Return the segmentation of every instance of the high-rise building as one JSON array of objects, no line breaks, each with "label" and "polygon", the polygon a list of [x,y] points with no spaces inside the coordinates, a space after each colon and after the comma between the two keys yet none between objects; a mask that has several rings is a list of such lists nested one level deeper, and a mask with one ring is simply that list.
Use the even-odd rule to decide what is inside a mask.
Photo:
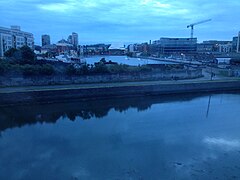
[{"label": "high-rise building", "polygon": [[67,40],[68,42],[68,43],[72,44],[73,40],[72,42],[72,35],[69,35]]},{"label": "high-rise building", "polygon": [[72,34],[72,43],[75,49],[76,48],[78,47],[78,34],[74,32]]},{"label": "high-rise building", "polygon": [[19,48],[25,45],[26,45],[33,49],[34,47],[34,38],[32,33],[21,31],[20,26],[11,26],[11,28],[0,27],[0,57],[3,57],[5,52],[10,49],[13,48]]},{"label": "high-rise building", "polygon": [[42,46],[49,45],[51,44],[50,40],[50,36],[48,35],[42,35]]}]

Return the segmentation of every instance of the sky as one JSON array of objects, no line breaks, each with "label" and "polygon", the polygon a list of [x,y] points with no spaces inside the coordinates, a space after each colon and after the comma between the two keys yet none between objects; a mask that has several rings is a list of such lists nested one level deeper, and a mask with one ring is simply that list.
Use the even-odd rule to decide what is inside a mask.
[{"label": "sky", "polygon": [[0,18],[1,16],[0,26],[5,27],[9,27],[12,25],[19,25],[23,31],[34,33],[35,43],[40,45],[42,33],[51,35],[51,42],[55,43],[62,38],[67,39],[68,35],[73,32],[77,32],[79,36],[79,44],[109,43],[122,43],[126,44],[133,43],[149,42],[149,40],[156,40],[162,37],[190,37],[190,29],[187,29],[187,25],[206,19],[212,19],[212,21],[196,26],[194,36],[197,37],[199,42],[206,40],[232,40],[232,37],[237,35],[240,30],[240,1],[238,0],[143,0],[0,0]]}]

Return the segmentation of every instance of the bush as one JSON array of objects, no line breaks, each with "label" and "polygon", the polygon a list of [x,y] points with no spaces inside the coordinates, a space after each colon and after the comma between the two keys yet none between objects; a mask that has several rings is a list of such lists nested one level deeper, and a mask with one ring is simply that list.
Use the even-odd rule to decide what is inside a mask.
[{"label": "bush", "polygon": [[80,75],[86,75],[90,73],[90,68],[89,64],[85,64],[83,65],[78,69],[76,71],[77,74]]},{"label": "bush", "polygon": [[76,68],[72,65],[68,65],[70,66],[67,66],[66,70],[66,74],[69,75],[75,75],[76,73]]},{"label": "bush", "polygon": [[54,69],[51,65],[47,64],[43,65],[40,69],[39,74],[44,75],[50,75],[54,74],[55,70]]},{"label": "bush", "polygon": [[102,63],[98,63],[100,64],[95,64],[94,68],[92,70],[93,73],[100,74],[98,73],[102,74],[100,73],[106,74],[104,73],[109,73],[108,67],[104,64]]},{"label": "bush", "polygon": [[25,65],[23,66],[22,67],[22,71],[23,75],[28,76],[37,75],[39,71],[39,66],[29,65]]},{"label": "bush", "polygon": [[111,73],[125,73],[129,71],[129,66],[127,65],[122,64],[118,65],[119,64],[115,65],[108,66],[110,67],[108,68]]},{"label": "bush", "polygon": [[4,63],[4,60],[0,60],[0,73],[1,75],[5,73],[8,69],[8,65],[5,61]]},{"label": "bush", "polygon": [[152,68],[145,65],[139,67],[140,72],[151,72],[152,70]]}]

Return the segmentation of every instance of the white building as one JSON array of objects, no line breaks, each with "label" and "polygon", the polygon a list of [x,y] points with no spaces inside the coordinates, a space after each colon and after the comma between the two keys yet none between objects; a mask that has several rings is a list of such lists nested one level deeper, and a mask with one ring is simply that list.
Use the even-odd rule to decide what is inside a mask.
[{"label": "white building", "polygon": [[10,49],[13,48],[20,48],[25,45],[26,45],[33,49],[34,47],[34,38],[32,33],[21,31],[20,26],[11,26],[11,28],[0,27],[0,57],[3,57],[5,52]]}]

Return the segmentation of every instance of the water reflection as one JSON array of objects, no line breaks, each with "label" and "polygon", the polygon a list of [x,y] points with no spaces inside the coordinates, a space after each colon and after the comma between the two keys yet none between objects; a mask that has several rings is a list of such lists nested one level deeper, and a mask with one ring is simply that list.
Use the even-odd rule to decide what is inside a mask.
[{"label": "water reflection", "polygon": [[[212,94],[209,106],[209,95],[185,96],[151,97],[113,99],[92,101],[22,106],[0,108],[1,129],[2,135],[0,139],[0,179],[22,179],[26,180],[55,179],[61,180],[70,179],[98,179],[103,180],[107,179],[126,180],[131,179],[135,180],[146,179],[240,179],[240,136],[239,132],[240,126],[240,94]],[[205,117],[208,110],[208,118]]]},{"label": "water reflection", "polygon": [[152,97],[148,97],[126,98],[120,98],[100,100],[94,100],[74,102],[67,103],[45,104],[18,106],[2,107],[0,110],[0,132],[8,128],[20,127],[26,124],[34,124],[38,122],[41,123],[45,122],[50,123],[54,123],[62,117],[65,117],[72,121],[76,120],[76,117],[80,117],[84,120],[88,120],[92,118],[102,118],[108,115],[108,112],[112,109],[119,112],[123,112],[131,108],[135,108],[139,111],[144,111],[150,108],[154,104],[175,101],[187,101],[197,97],[192,95],[185,95],[181,96],[174,96]]}]

